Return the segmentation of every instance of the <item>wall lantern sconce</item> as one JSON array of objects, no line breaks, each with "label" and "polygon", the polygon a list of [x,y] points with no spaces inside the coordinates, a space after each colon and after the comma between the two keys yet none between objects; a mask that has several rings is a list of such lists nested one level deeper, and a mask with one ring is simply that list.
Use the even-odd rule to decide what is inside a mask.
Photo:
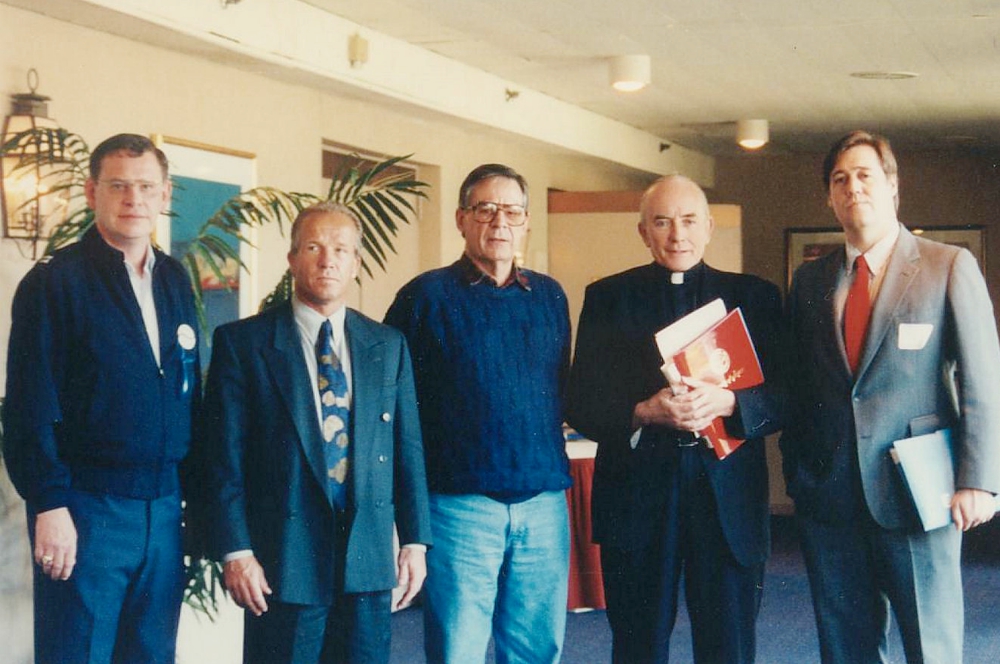
[{"label": "wall lantern sconce", "polygon": [[38,77],[36,69],[30,69],[27,79],[30,92],[12,94],[12,112],[5,118],[0,146],[0,198],[2,205],[4,237],[33,241],[32,258],[37,258],[37,241],[47,239],[53,228],[64,220],[68,205],[69,190],[57,186],[64,159],[62,141],[55,121],[47,117],[47,103],[51,98],[36,93]]},{"label": "wall lantern sconce", "polygon": [[626,55],[613,57],[609,61],[609,81],[613,89],[624,92],[635,92],[647,86],[651,80],[651,61],[649,55]]},{"label": "wall lantern sconce", "polygon": [[769,142],[769,124],[767,119],[743,119],[737,121],[736,142],[745,149],[750,150],[755,150],[760,148]]}]

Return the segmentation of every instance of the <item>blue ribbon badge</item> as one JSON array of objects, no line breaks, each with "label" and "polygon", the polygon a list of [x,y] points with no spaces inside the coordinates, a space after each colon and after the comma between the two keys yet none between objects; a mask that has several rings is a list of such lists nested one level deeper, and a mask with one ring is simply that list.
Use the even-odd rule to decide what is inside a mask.
[{"label": "blue ribbon badge", "polygon": [[177,338],[178,344],[181,349],[182,361],[182,368],[180,392],[182,396],[188,394],[194,381],[194,377],[196,354],[195,350],[197,343],[197,339],[194,329],[186,323],[183,323],[177,327]]}]

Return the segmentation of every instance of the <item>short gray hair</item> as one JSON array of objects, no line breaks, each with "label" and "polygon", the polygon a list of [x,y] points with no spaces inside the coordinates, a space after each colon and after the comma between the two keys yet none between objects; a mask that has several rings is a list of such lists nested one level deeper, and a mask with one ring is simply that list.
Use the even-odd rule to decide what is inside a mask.
[{"label": "short gray hair", "polygon": [[303,221],[314,215],[327,214],[341,214],[352,220],[357,231],[356,252],[360,257],[362,245],[363,227],[359,216],[353,209],[343,204],[330,201],[324,201],[302,209],[297,215],[291,226],[291,253],[297,253],[299,246],[299,238]]},{"label": "short gray hair", "polygon": [[467,209],[472,189],[479,183],[488,179],[500,177],[512,180],[518,185],[522,193],[525,208],[528,204],[528,184],[525,178],[512,168],[502,164],[482,164],[469,173],[461,185],[459,195],[459,209]]}]

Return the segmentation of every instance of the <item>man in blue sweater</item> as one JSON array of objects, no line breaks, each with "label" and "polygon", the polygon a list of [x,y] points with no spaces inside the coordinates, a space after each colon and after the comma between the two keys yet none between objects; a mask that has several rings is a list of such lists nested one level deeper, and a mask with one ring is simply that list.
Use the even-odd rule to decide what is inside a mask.
[{"label": "man in blue sweater", "polygon": [[562,433],[564,381],[570,359],[570,332],[566,297],[553,279],[518,267],[514,259],[528,232],[528,186],[523,177],[509,167],[489,163],[472,170],[461,186],[456,224],[466,242],[463,256],[452,265],[422,274],[401,289],[386,316],[386,322],[404,331],[411,348],[425,448],[434,546],[427,554],[428,576],[425,588],[425,644],[428,663],[467,664],[484,661],[490,635],[494,638],[498,661],[553,664],[559,661],[565,626],[568,574],[568,514],[564,490],[571,484]]},{"label": "man in blue sweater", "polygon": [[92,153],[85,193],[95,221],[80,241],[40,261],[20,283],[13,304],[4,414],[6,460],[12,481],[25,500],[34,561],[35,660],[38,664],[133,662],[173,664],[182,590],[180,464],[189,450],[193,418],[200,392],[195,311],[190,284],[183,266],[150,245],[155,223],[171,198],[166,156],[143,136],[122,133],[101,143]]}]

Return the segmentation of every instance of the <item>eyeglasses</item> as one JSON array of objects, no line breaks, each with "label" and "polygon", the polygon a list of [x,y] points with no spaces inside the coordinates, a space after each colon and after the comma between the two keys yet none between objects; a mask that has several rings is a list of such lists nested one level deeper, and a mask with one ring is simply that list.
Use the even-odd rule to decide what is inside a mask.
[{"label": "eyeglasses", "polygon": [[99,180],[99,184],[103,185],[113,194],[117,196],[123,196],[133,189],[141,196],[145,197],[149,197],[157,195],[163,186],[162,182],[139,180],[135,181],[121,180],[114,179],[112,180]]},{"label": "eyeglasses", "polygon": [[474,220],[479,223],[485,224],[493,222],[501,211],[506,215],[507,223],[511,226],[520,226],[527,222],[527,210],[523,205],[511,204],[503,204],[494,202],[485,201],[461,208],[466,211],[471,211]]}]

